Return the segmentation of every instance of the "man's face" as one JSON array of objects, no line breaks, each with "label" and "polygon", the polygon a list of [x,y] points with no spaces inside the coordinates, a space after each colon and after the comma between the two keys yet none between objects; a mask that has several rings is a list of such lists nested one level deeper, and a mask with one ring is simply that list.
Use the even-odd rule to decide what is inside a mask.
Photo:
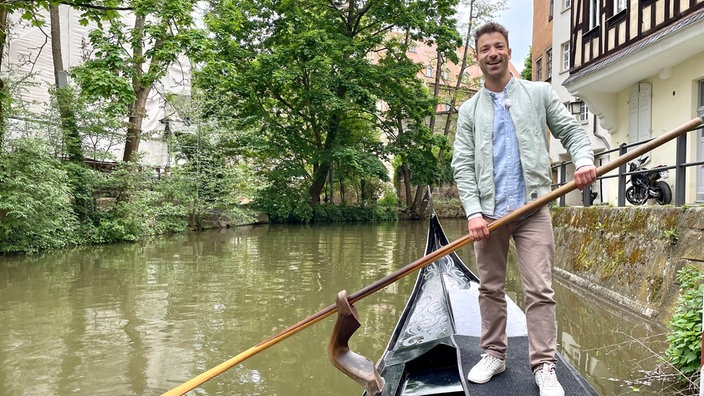
[{"label": "man's face", "polygon": [[504,37],[500,32],[494,32],[481,35],[477,40],[478,62],[486,80],[499,80],[505,77],[508,72],[509,62],[511,55],[511,50],[508,46]]}]

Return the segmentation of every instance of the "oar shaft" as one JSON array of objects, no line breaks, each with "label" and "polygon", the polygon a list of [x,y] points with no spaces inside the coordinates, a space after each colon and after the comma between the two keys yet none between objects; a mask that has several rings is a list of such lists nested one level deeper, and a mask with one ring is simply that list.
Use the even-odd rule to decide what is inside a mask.
[{"label": "oar shaft", "polygon": [[[181,395],[189,391],[249,358],[337,312],[337,307],[333,304],[295,324],[226,361],[161,395],[170,396]],[[470,235],[465,235],[452,242],[388,275],[376,282],[347,296],[350,302],[354,303],[380,290],[415,271],[448,254],[472,242]],[[671,140],[684,133],[695,129],[704,123],[704,117],[693,119],[677,128],[666,133],[596,169],[598,177]],[[576,185],[574,181],[570,182],[531,202],[492,223],[488,227],[491,232],[512,221],[536,209],[553,201],[575,189]]]}]

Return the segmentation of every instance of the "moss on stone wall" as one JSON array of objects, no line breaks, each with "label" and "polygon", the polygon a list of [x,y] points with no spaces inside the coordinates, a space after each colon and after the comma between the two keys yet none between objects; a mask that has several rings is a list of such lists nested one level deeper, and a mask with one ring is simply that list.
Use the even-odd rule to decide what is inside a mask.
[{"label": "moss on stone wall", "polygon": [[676,272],[689,262],[704,265],[704,208],[647,207],[614,208],[596,207],[583,208],[575,207],[557,207],[552,209],[556,244],[556,266],[632,301],[639,303],[657,313],[655,319],[666,324],[672,314],[673,305],[676,301],[678,288],[675,282]]}]

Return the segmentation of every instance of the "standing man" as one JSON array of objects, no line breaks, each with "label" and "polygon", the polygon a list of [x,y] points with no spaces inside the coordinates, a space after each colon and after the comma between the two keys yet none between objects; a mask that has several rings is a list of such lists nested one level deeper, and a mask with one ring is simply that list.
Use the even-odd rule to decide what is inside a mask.
[{"label": "standing man", "polygon": [[490,235],[487,225],[549,192],[552,184],[547,131],[560,140],[570,154],[575,165],[574,180],[580,189],[592,183],[597,177],[590,140],[582,127],[567,110],[549,84],[516,79],[509,72],[510,50],[507,30],[499,23],[489,22],[475,31],[475,45],[478,63],[484,75],[484,86],[460,107],[452,165],[462,204],[468,217],[468,233],[473,240],[480,283],[481,343],[484,353],[481,359],[469,372],[468,379],[476,383],[484,383],[505,370],[507,307],[505,296],[506,269],[510,238],[514,239],[525,299],[530,363],[541,396],[565,395],[555,373],[557,333],[556,308],[552,286],[552,272],[554,245],[551,215],[546,205],[498,229]]}]

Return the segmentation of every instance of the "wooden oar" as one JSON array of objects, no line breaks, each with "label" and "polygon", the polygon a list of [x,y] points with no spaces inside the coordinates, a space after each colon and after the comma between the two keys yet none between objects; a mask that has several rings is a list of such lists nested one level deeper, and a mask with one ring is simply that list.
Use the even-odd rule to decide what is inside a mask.
[{"label": "wooden oar", "polygon": [[[337,311],[336,305],[333,304],[325,308],[222,363],[163,394],[162,396],[182,395],[187,392],[262,351],[326,318]],[[411,273],[468,244],[473,241],[469,235],[465,235],[429,254],[388,275],[382,279],[348,296],[348,299],[352,304],[370,295],[403,278]],[[686,123],[613,160],[597,169],[597,176],[601,176],[637,157],[648,152],[686,132],[693,130],[700,126],[704,121],[704,117],[693,119]],[[536,209],[553,201],[575,189],[576,185],[574,181],[570,182],[558,188],[502,218],[492,223],[488,226],[490,232]]]}]

